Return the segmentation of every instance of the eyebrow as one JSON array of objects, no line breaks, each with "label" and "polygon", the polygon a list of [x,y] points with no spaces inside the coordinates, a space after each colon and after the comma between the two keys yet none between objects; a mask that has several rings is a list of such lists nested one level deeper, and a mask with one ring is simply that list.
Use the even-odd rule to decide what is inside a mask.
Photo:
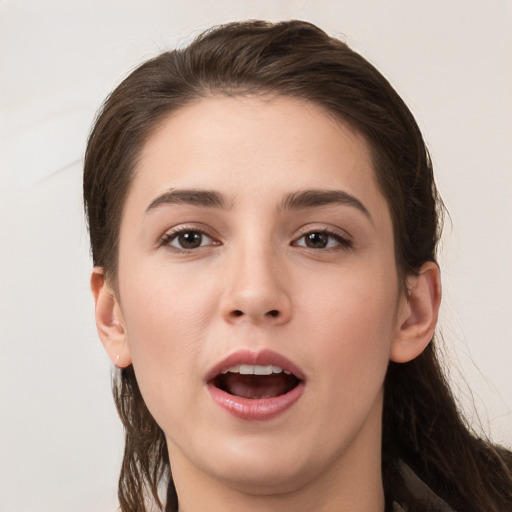
[{"label": "eyebrow", "polygon": [[287,195],[281,204],[280,208],[284,210],[294,210],[334,205],[343,205],[352,207],[357,209],[363,213],[373,223],[372,217],[370,213],[360,200],[345,191],[339,190],[308,189],[303,191],[294,192]]},{"label": "eyebrow", "polygon": [[221,208],[228,209],[229,207],[223,195],[216,191],[209,190],[183,189],[171,189],[153,200],[146,210],[146,214],[162,205],[171,204],[185,204],[210,208]]},{"label": "eyebrow", "polygon": [[[373,223],[373,220],[367,208],[355,197],[345,191],[339,190],[308,189],[287,194],[279,206],[278,210],[295,210],[325,206],[336,205],[350,206],[359,210]],[[211,208],[229,209],[232,206],[220,192],[214,190],[192,189],[171,189],[153,200],[146,210],[146,214],[162,205],[171,204],[186,204],[196,206]]]}]

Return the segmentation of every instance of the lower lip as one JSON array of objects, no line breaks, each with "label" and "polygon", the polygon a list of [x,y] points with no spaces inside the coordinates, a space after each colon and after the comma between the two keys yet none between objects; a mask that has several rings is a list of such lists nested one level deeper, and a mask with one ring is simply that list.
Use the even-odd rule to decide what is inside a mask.
[{"label": "lower lip", "polygon": [[236,418],[248,421],[262,421],[274,419],[290,408],[300,397],[304,391],[304,384],[300,382],[297,386],[287,393],[276,397],[260,399],[249,399],[231,395],[223,391],[212,384],[208,384],[208,390],[215,403]]}]

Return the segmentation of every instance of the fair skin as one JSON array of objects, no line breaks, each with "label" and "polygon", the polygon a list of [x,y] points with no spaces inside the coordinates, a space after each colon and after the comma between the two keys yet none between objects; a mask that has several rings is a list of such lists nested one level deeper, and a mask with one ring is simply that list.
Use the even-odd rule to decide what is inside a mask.
[{"label": "fair skin", "polygon": [[[405,363],[420,354],[433,335],[440,299],[439,270],[434,263],[425,263],[418,276],[407,278],[407,294],[399,280],[395,262],[392,224],[386,200],[378,190],[366,140],[349,126],[333,119],[318,107],[292,98],[218,97],[202,99],[173,114],[161,124],[143,149],[124,207],[120,230],[118,285],[114,291],[104,279],[102,269],[94,269],[92,280],[99,334],[110,357],[120,368],[133,364],[145,402],[165,434],[181,512],[212,511],[384,511],[380,453],[383,383],[389,359]],[[245,377],[235,373],[223,374],[231,364],[275,364],[275,357],[292,375]]]}]

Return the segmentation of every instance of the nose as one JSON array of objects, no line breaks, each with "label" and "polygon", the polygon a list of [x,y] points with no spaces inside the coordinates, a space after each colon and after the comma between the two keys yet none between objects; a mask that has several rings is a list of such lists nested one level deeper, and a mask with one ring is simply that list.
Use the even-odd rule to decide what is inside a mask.
[{"label": "nose", "polygon": [[229,259],[227,263],[225,289],[221,301],[221,314],[226,321],[233,324],[245,322],[276,325],[287,323],[291,317],[292,309],[284,266],[279,260],[279,256],[269,248],[265,249],[236,251]]}]

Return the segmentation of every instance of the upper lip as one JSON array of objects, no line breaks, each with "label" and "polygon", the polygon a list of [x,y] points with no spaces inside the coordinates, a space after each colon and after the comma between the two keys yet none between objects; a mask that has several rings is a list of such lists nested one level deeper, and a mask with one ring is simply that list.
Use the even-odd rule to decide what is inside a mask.
[{"label": "upper lip", "polygon": [[259,365],[263,366],[272,365],[280,367],[284,370],[290,371],[294,376],[300,380],[304,380],[305,376],[303,371],[283,355],[277,353],[269,349],[255,351],[248,349],[239,349],[214,365],[208,373],[205,381],[210,382],[216,378],[224,370],[230,367],[243,364],[248,365]]}]

